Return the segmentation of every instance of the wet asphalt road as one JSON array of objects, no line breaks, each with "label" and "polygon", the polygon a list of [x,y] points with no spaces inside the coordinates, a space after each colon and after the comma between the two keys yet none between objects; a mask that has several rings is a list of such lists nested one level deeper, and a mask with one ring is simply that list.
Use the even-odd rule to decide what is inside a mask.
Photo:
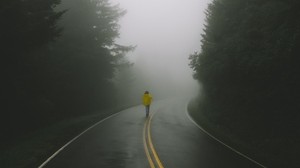
[{"label": "wet asphalt road", "polygon": [[[178,100],[166,100],[153,103],[150,110],[153,116],[149,123],[152,140],[152,143],[162,164],[166,168],[259,168],[259,166],[227,148],[204,133],[186,116],[186,101]],[[146,155],[143,140],[144,135],[143,132],[145,126],[146,118],[143,106],[137,106],[121,112],[117,115],[106,120],[85,133],[69,145],[43,167],[50,168],[149,168],[150,164]]]}]

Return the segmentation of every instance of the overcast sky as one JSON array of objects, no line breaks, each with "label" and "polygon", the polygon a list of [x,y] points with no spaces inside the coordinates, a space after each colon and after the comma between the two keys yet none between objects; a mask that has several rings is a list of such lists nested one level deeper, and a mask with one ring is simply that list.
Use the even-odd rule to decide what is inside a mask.
[{"label": "overcast sky", "polygon": [[207,4],[212,0],[112,0],[113,3],[119,3],[121,8],[126,9],[127,13],[120,21],[121,29],[120,31],[121,35],[118,43],[126,45],[137,45],[135,52],[130,54],[130,60],[143,67],[146,71],[149,70],[149,73],[153,73],[159,75],[159,71],[163,71],[168,72],[173,79],[178,82],[183,81],[192,80],[191,71],[188,65],[188,56],[195,51],[200,49],[200,45],[201,35],[205,18],[204,12],[207,7]]}]

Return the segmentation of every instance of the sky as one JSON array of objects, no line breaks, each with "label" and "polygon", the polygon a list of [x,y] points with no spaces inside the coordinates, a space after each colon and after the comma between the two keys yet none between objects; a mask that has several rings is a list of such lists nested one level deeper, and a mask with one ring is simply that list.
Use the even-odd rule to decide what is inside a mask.
[{"label": "sky", "polygon": [[192,71],[189,67],[188,56],[195,51],[199,51],[201,45],[200,41],[205,21],[205,10],[208,4],[212,0],[112,0],[112,3],[119,4],[121,8],[126,10],[127,14],[120,19],[120,37],[116,42],[123,45],[136,45],[137,47],[135,51],[129,54],[128,58],[142,71],[156,80],[164,78],[171,78],[173,83],[183,83],[193,81],[192,76]]}]

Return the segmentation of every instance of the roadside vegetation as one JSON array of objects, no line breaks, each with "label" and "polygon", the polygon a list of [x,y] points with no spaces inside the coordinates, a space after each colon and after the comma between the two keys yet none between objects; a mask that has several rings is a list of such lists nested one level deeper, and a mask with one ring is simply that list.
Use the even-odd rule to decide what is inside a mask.
[{"label": "roadside vegetation", "polygon": [[202,86],[202,90],[197,101],[197,113],[192,114],[210,128],[221,134],[226,134],[240,143],[250,147],[247,148],[256,152],[259,157],[264,156],[260,160],[268,167],[296,167],[300,165],[299,159],[300,143],[299,135],[300,107],[300,80],[299,76],[300,70],[299,62],[300,30],[300,20],[296,17],[300,15],[298,8],[300,4],[297,0],[278,0],[274,1],[262,0],[214,0],[207,9],[207,18],[202,41],[201,52],[190,54],[191,66],[195,72],[194,76]]},{"label": "roadside vegetation", "polygon": [[1,136],[0,153],[0,167],[36,167],[38,163],[75,135],[97,121],[108,115],[107,110],[133,103],[118,97],[118,89],[113,79],[116,72],[122,69],[130,68],[131,64],[125,57],[126,53],[132,51],[135,47],[119,45],[115,41],[119,34],[119,20],[126,12],[117,5],[111,4],[109,0],[45,0],[41,1],[31,0],[22,1],[18,0],[5,0],[0,2],[0,17],[1,21],[0,34],[0,44],[2,73],[1,98],[2,102],[0,123]]}]

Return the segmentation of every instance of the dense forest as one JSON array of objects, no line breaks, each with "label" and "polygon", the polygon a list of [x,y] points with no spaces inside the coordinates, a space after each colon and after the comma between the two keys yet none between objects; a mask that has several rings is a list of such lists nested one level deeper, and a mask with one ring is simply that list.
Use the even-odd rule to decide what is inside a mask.
[{"label": "dense forest", "polygon": [[300,106],[300,65],[299,49],[300,43],[300,10],[299,12],[300,2],[296,0],[214,0],[209,6],[206,13],[207,17],[204,32],[202,39],[201,51],[190,55],[190,64],[195,72],[194,77],[202,84],[203,90],[198,100],[199,110],[211,123],[225,128],[245,142],[262,150],[266,156],[262,161],[272,167],[295,167],[298,163],[296,158],[299,150]]},{"label": "dense forest", "polygon": [[16,141],[24,134],[62,119],[86,114],[117,105],[115,88],[111,81],[116,70],[120,67],[125,67],[130,64],[125,58],[125,54],[134,48],[130,46],[124,46],[116,44],[115,40],[119,35],[119,27],[118,20],[126,13],[117,5],[113,5],[107,0],[93,0],[89,1],[77,0],[67,0],[63,1],[57,0],[28,0],[24,1],[18,0],[5,0],[0,2],[0,13],[1,23],[0,32],[2,64],[2,80],[1,95],[2,99],[1,120],[1,135],[6,138],[1,138],[2,145]]}]

